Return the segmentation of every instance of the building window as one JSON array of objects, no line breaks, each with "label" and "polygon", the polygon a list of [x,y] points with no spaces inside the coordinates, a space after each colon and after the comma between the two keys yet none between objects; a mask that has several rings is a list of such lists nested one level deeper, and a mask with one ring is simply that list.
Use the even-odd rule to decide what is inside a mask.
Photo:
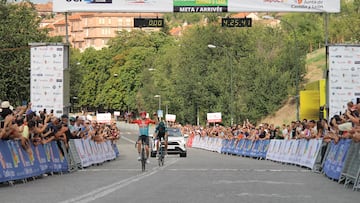
[{"label": "building window", "polygon": [[124,18],[120,17],[118,19],[118,25],[121,27],[123,24],[123,19]]},{"label": "building window", "polygon": [[107,44],[109,40],[110,39],[102,39],[102,45],[107,45]]},{"label": "building window", "polygon": [[99,24],[105,24],[105,19],[103,18],[99,18]]},{"label": "building window", "polygon": [[126,26],[131,26],[132,24],[131,18],[126,18]]},{"label": "building window", "polygon": [[102,28],[101,31],[102,35],[110,35],[111,33],[111,28]]},{"label": "building window", "polygon": [[108,24],[112,24],[112,20],[110,16],[108,19]]}]

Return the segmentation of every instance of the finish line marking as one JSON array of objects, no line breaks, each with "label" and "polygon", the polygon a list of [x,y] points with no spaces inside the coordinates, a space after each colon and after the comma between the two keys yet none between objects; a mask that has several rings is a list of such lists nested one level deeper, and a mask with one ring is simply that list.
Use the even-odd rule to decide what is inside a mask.
[{"label": "finish line marking", "polygon": [[312,196],[308,195],[289,195],[273,194],[263,194],[247,193],[239,193],[241,194],[237,194],[237,196],[242,197],[246,196],[251,197],[264,197],[269,198],[267,197],[280,198],[287,198],[291,199],[296,198],[312,198]]},{"label": "finish line marking", "polygon": [[236,181],[228,180],[221,180],[219,181],[215,181],[214,184],[242,184],[257,183],[266,184],[283,185],[304,185],[304,183],[288,182],[272,181],[254,180],[234,180]]},{"label": "finish line marking", "polygon": [[163,167],[156,167],[152,169],[152,171],[140,174],[114,183],[94,190],[80,196],[73,198],[60,202],[61,203],[75,203],[73,202],[80,203],[85,203],[89,202],[94,201],[118,190],[124,187],[133,183],[135,183],[145,178],[153,175],[163,170],[163,169],[176,163],[179,159],[175,159],[168,162],[170,164],[168,164]]},{"label": "finish line marking", "polygon": [[298,173],[300,172],[305,173],[312,172],[309,170],[291,170],[283,169],[285,170],[273,169],[230,169],[232,168],[224,169],[217,169],[199,168],[187,168],[185,169],[167,169],[167,171],[187,171],[192,172],[201,171],[206,171],[223,172],[227,172],[225,171],[234,172],[282,172],[280,173],[289,172],[293,172]]}]

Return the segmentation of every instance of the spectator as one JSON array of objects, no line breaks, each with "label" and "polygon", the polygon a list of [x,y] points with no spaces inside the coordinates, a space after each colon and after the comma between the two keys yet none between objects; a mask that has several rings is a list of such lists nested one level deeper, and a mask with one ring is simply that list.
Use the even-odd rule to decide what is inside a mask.
[{"label": "spectator", "polygon": [[281,131],[280,126],[276,126],[275,131],[275,139],[284,139],[283,133]]},{"label": "spectator", "polygon": [[289,132],[287,127],[286,124],[283,124],[282,126],[281,137],[284,139],[288,139],[289,137]]},{"label": "spectator", "polygon": [[276,127],[275,129],[274,124],[270,124],[269,129],[270,139],[275,139],[276,135]]}]

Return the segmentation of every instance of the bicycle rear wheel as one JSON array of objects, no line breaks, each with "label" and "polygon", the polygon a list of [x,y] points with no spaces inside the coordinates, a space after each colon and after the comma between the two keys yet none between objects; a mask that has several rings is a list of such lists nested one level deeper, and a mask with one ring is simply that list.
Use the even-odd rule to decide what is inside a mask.
[{"label": "bicycle rear wheel", "polygon": [[165,158],[164,154],[163,156],[162,154],[161,165],[164,166]]}]

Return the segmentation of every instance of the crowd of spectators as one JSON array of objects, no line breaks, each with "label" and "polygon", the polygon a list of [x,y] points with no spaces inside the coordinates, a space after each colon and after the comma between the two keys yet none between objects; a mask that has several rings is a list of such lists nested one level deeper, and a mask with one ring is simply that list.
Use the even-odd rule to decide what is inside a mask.
[{"label": "crowd of spectators", "polygon": [[258,125],[253,124],[247,120],[242,124],[230,127],[226,127],[221,125],[209,126],[204,127],[200,126],[196,126],[186,125],[182,127],[183,134],[214,137],[218,137],[226,139],[247,139],[255,141],[255,140],[278,139],[318,139],[322,138],[324,142],[329,142],[333,139],[336,144],[341,139],[352,139],[356,142],[360,142],[360,103],[356,104],[352,102],[348,102],[346,111],[343,114],[332,116],[329,122],[325,119],[317,120],[318,121],[304,119],[301,121],[293,121],[289,124],[283,124],[280,126],[275,126],[274,124],[262,123]]},{"label": "crowd of spectators", "polygon": [[68,141],[71,139],[91,139],[94,141],[99,143],[108,140],[115,142],[120,138],[120,133],[114,121],[111,124],[99,123],[95,120],[89,120],[84,116],[68,117],[70,116],[64,114],[59,117],[55,116],[51,110],[48,114],[45,108],[43,111],[35,112],[31,110],[31,103],[25,106],[20,106],[16,108],[10,105],[10,101],[1,101],[0,118],[1,122],[0,131],[0,139],[5,140],[20,140],[22,146],[29,154],[33,152],[30,148],[31,141],[35,146],[41,144],[45,144],[54,140],[59,144],[62,140],[68,149]]}]

